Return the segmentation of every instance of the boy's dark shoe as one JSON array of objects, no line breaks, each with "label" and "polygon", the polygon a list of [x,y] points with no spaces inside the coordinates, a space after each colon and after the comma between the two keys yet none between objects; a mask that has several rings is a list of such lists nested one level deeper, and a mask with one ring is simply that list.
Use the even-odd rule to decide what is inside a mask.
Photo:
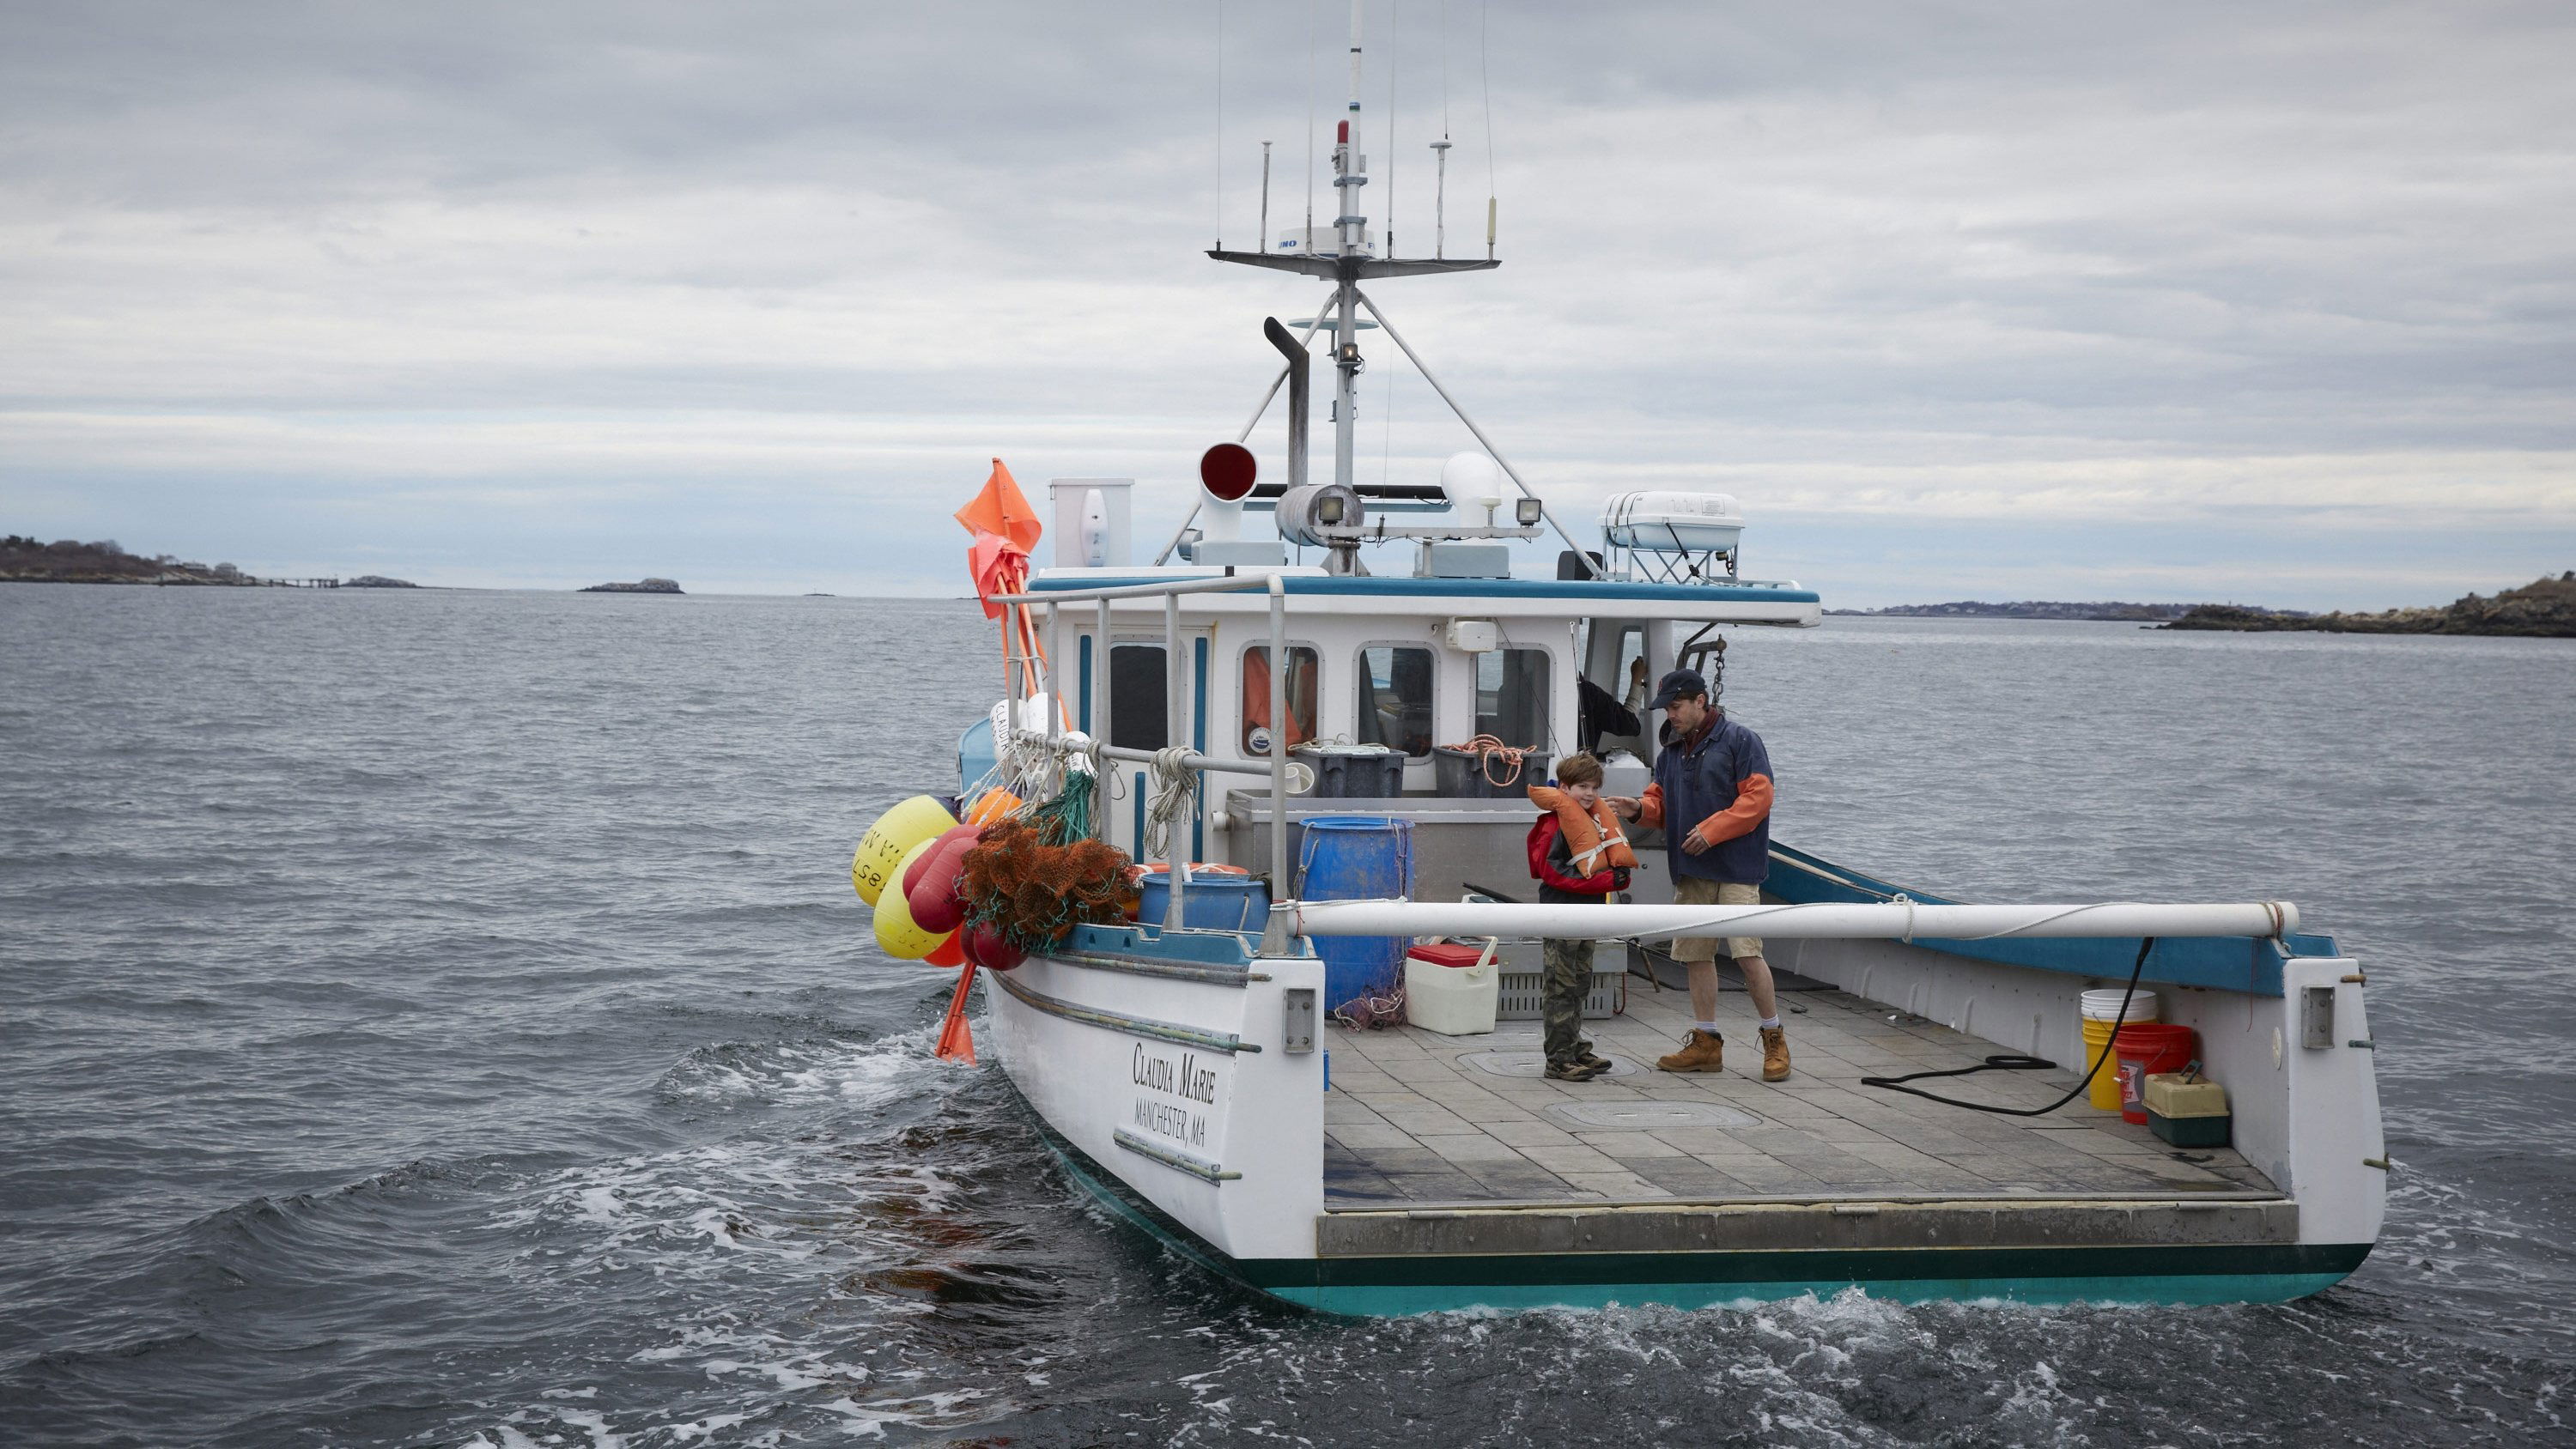
[{"label": "boy's dark shoe", "polygon": [[1592,1062],[1578,1060],[1563,1062],[1551,1062],[1547,1064],[1544,1075],[1549,1080],[1576,1082],[1587,1081],[1599,1075],[1607,1066],[1607,1062],[1596,1065]]},{"label": "boy's dark shoe", "polygon": [[1599,1072],[1608,1072],[1612,1065],[1609,1059],[1599,1056],[1588,1043],[1577,1049],[1576,1059],[1582,1063],[1593,1067]]}]

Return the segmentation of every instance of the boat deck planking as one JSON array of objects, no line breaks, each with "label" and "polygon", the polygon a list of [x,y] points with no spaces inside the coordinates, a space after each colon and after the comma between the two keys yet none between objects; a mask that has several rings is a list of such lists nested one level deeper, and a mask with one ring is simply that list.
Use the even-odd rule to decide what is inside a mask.
[{"label": "boat deck planking", "polygon": [[[1585,1022],[1585,1033],[1617,1073],[1574,1084],[1542,1078],[1538,1022],[1503,1022],[1491,1036],[1446,1037],[1410,1027],[1368,1032],[1331,1029],[1331,1089],[1326,1095],[1326,1211],[1374,1211],[1458,1205],[1989,1199],[2044,1201],[2279,1199],[2277,1188],[2232,1149],[2176,1149],[2080,1099],[2043,1118],[1985,1114],[1859,1085],[1859,1077],[1973,1065],[2003,1047],[1837,990],[1783,994],[1785,1018],[1796,1074],[1781,1084],[1761,1083],[1758,1037],[1747,997],[1731,991],[1720,998],[1727,1057],[1722,1074],[1667,1074],[1652,1068],[1691,1024],[1686,995],[1629,977],[1625,1014]],[[2039,1107],[2073,1087],[2077,1073],[2062,1070],[1988,1073],[1924,1083],[1942,1094],[2000,1106]]]}]

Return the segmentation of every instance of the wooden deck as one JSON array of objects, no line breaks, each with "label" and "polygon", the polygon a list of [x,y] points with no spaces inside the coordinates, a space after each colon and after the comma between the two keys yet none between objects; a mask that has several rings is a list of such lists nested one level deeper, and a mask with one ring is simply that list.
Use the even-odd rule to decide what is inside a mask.
[{"label": "wooden deck", "polygon": [[[1327,1212],[1515,1204],[1937,1200],[2274,1200],[2278,1189],[2231,1149],[2177,1149],[2079,1100],[2044,1118],[1997,1117],[1858,1085],[1859,1077],[1970,1065],[2002,1047],[1834,990],[1782,993],[1782,1008],[1797,1074],[1781,1085],[1762,1084],[1757,1036],[1747,997],[1731,989],[1720,1000],[1727,1055],[1723,1074],[1673,1075],[1652,1068],[1690,1025],[1686,996],[1631,976],[1625,1014],[1584,1024],[1597,1052],[1616,1063],[1614,1074],[1571,1085],[1543,1079],[1537,1022],[1504,1022],[1494,1035],[1451,1038],[1409,1028],[1371,1032],[1330,1029],[1325,1160]],[[1946,1095],[2007,1106],[2041,1106],[2074,1085],[2074,1071],[1990,1073],[1923,1084]]]}]

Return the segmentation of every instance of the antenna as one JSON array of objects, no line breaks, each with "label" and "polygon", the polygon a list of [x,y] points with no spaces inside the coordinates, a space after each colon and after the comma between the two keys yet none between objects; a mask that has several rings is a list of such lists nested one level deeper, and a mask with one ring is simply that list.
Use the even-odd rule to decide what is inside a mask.
[{"label": "antenna", "polygon": [[1299,241],[1298,250],[1301,254],[1310,252],[1312,246],[1315,173],[1315,63],[1314,4],[1309,0],[1306,6],[1308,25],[1308,84],[1307,89],[1308,111],[1306,133],[1306,196],[1305,229]]},{"label": "antenna", "polygon": [[1435,260],[1445,258],[1445,180],[1446,152],[1453,147],[1444,130],[1443,139],[1429,144],[1437,159],[1437,176],[1435,194]]},{"label": "antenna", "polygon": [[1272,141],[1264,140],[1262,144],[1262,178],[1260,220],[1260,229],[1257,235],[1258,245],[1266,251],[1273,245],[1269,237],[1268,221]]},{"label": "antenna", "polygon": [[1483,94],[1483,105],[1487,144],[1486,150],[1489,174],[1489,198],[1487,222],[1487,244],[1488,260],[1493,259],[1495,230],[1497,215],[1492,111],[1490,90],[1489,39],[1489,0],[1480,0],[1479,11],[1480,81]]},{"label": "antenna", "polygon": [[1224,48],[1224,0],[1217,0],[1216,9],[1216,218],[1217,248],[1222,251],[1224,164],[1224,87],[1223,70]]},{"label": "antenna", "polygon": [[1388,93],[1388,144],[1389,168],[1387,172],[1386,241],[1384,255],[1391,258],[1398,255],[1396,243],[1396,211],[1394,199],[1397,150],[1396,129],[1397,112],[1396,93],[1396,67],[1400,52],[1398,41],[1398,21],[1400,14],[1400,0],[1389,0]]}]

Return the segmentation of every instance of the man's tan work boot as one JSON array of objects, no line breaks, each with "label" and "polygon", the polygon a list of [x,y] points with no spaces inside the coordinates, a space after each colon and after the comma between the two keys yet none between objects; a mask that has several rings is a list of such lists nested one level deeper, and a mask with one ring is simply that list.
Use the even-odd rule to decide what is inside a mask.
[{"label": "man's tan work boot", "polygon": [[1717,1072],[1721,1070],[1723,1047],[1722,1036],[1693,1027],[1685,1034],[1681,1051],[1659,1058],[1657,1065],[1659,1070],[1678,1073]]},{"label": "man's tan work boot", "polygon": [[1759,1035],[1763,1052],[1762,1081],[1774,1083],[1786,1080],[1791,1074],[1791,1065],[1783,1027],[1759,1028]]}]

